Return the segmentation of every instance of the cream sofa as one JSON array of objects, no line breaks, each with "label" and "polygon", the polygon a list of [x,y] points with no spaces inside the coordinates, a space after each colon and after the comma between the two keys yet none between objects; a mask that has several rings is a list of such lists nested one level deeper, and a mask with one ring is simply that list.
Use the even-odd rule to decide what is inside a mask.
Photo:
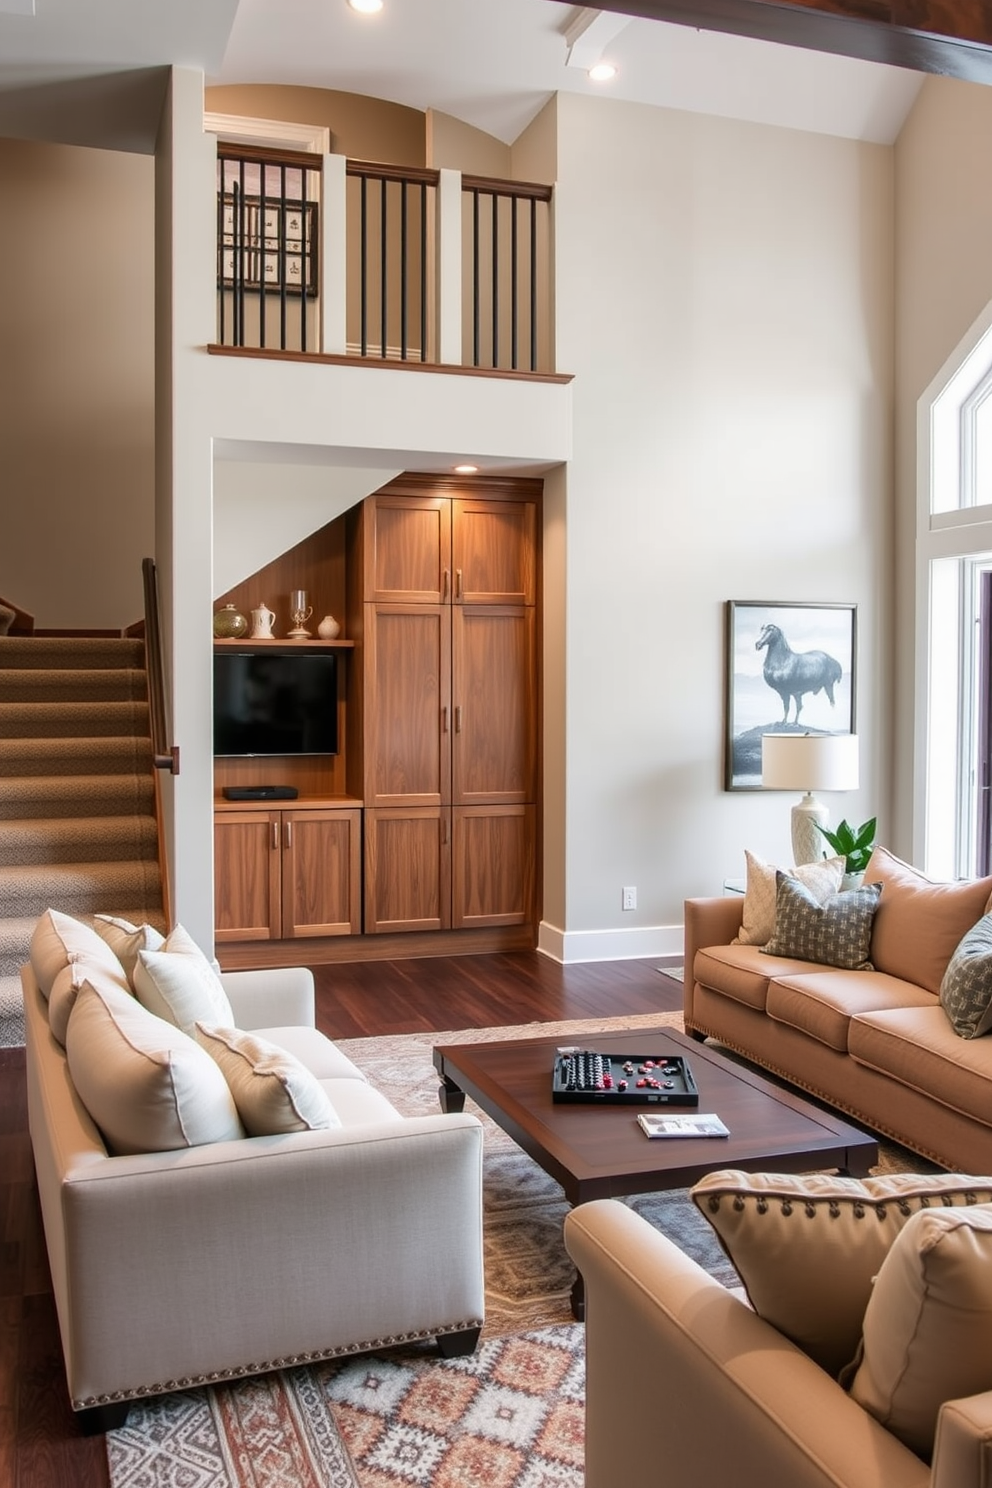
[{"label": "cream sofa", "polygon": [[992,880],[939,884],[928,880],[881,848],[876,850],[865,878],[883,884],[869,942],[872,970],[848,970],[766,953],[757,944],[738,944],[745,904],[740,896],[685,901],[684,1015],[686,1031],[698,1038],[712,1037],[867,1125],[945,1167],[975,1173],[992,1172],[992,1037],[960,1038],[938,1000],[942,976],[959,942],[986,911]]},{"label": "cream sofa", "polygon": [[329,1095],[341,1126],[122,1156],[112,1156],[74,1086],[66,1052],[50,1030],[49,1007],[30,964],[23,969],[29,1125],[71,1402],[85,1430],[102,1430],[123,1422],[130,1399],[433,1335],[444,1354],[470,1352],[477,1340],[484,1313],[481,1193],[482,1129],[471,1115],[402,1118],[342,1053],[314,1029],[313,977],[304,969],[224,974],[222,980],[239,1028],[259,1031],[303,1062]]},{"label": "cream sofa", "polygon": [[580,1206],[565,1219],[565,1243],[584,1279],[586,1300],[586,1488],[610,1488],[623,1478],[648,1478],[699,1488],[767,1488],[771,1483],[796,1488],[984,1488],[992,1479],[992,1392],[949,1400],[940,1410],[931,1466],[910,1450],[804,1352],[689,1259],[674,1244],[621,1203],[607,1199]]}]

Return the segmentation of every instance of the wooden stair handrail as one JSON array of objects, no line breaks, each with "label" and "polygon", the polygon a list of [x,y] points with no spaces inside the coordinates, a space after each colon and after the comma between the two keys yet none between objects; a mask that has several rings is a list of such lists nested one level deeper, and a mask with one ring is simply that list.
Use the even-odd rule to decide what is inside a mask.
[{"label": "wooden stair handrail", "polygon": [[157,574],[154,560],[146,557],[142,562],[144,596],[146,661],[150,728],[154,766],[158,769],[168,769],[173,776],[180,774],[179,745],[168,745],[168,738],[158,599]]}]

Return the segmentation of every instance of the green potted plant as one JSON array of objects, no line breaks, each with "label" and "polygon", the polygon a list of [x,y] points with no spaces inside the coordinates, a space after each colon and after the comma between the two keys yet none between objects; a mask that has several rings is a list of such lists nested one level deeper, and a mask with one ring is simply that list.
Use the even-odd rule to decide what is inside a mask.
[{"label": "green potted plant", "polygon": [[871,856],[876,828],[876,818],[872,818],[856,829],[852,828],[846,820],[842,820],[835,831],[817,824],[818,829],[837,855],[845,856],[845,874],[842,884],[843,890],[859,886]]}]

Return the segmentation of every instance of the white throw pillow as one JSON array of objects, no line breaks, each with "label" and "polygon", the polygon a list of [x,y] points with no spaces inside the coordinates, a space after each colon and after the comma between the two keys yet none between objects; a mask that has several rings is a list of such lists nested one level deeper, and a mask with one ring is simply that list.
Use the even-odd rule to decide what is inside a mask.
[{"label": "white throw pillow", "polygon": [[133,978],[139,950],[143,950],[158,951],[165,945],[165,937],[151,925],[145,924],[137,926],[125,919],[103,914],[96,914],[93,921],[93,926],[97,933],[111,948],[123,967],[129,983],[133,987]]},{"label": "white throw pillow", "polygon": [[223,985],[204,954],[185,930],[178,925],[169,935],[160,951],[139,950],[134,975],[134,989],[139,1002],[152,1013],[171,1022],[194,1038],[197,1020],[212,1025],[233,1026],[235,1021],[231,1006]]},{"label": "white throw pillow", "polygon": [[53,1036],[64,1048],[69,1019],[80,989],[86,981],[99,988],[110,987],[132,997],[132,992],[123,970],[119,965],[113,970],[83,953],[72,953],[71,962],[58,973],[54,981],[48,1003],[49,1025]]},{"label": "white throw pillow", "polygon": [[56,976],[69,965],[72,955],[82,955],[111,972],[121,972],[121,966],[112,950],[93,928],[66,914],[49,908],[39,917],[32,934],[29,955],[34,975],[45,998],[49,998]]},{"label": "white throw pillow", "polygon": [[992,1205],[980,1205],[968,1209],[924,1210],[909,1220],[892,1245],[879,1270],[865,1315],[862,1345],[850,1385],[851,1396],[923,1460],[931,1457],[940,1406],[945,1402],[992,1390]]},{"label": "white throw pillow", "polygon": [[[747,876],[741,930],[734,943],[763,946],[773,938],[776,919],[777,867],[764,862],[750,851],[745,850]],[[846,860],[843,855],[783,870],[803,884],[821,904],[839,891],[846,866]]]},{"label": "white throw pillow", "polygon": [[70,1015],[66,1043],[67,1065],[78,1094],[115,1155],[171,1150],[242,1138],[244,1134],[229,1087],[217,1065],[198,1044],[171,1024],[150,1014],[127,992],[83,982]]},{"label": "white throw pillow", "polygon": [[217,1063],[229,1087],[243,1125],[250,1136],[263,1136],[310,1130],[323,1130],[340,1127],[341,1123],[333,1106],[317,1078],[294,1056],[271,1042],[250,1033],[226,1027],[212,1027],[197,1022],[196,1035],[203,1047]]}]

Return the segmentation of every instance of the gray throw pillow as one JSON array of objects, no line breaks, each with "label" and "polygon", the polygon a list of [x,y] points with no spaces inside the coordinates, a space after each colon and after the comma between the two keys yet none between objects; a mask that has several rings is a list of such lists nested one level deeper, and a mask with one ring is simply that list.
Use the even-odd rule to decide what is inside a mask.
[{"label": "gray throw pillow", "polygon": [[872,923],[881,893],[881,884],[871,884],[833,895],[821,903],[798,881],[779,870],[777,877],[776,921],[774,938],[762,948],[767,954],[795,958],[851,970],[872,970],[869,954]]},{"label": "gray throw pillow", "polygon": [[985,1035],[992,1031],[992,914],[984,916],[961,940],[950,960],[940,986],[939,999],[956,1034],[968,1039]]}]

